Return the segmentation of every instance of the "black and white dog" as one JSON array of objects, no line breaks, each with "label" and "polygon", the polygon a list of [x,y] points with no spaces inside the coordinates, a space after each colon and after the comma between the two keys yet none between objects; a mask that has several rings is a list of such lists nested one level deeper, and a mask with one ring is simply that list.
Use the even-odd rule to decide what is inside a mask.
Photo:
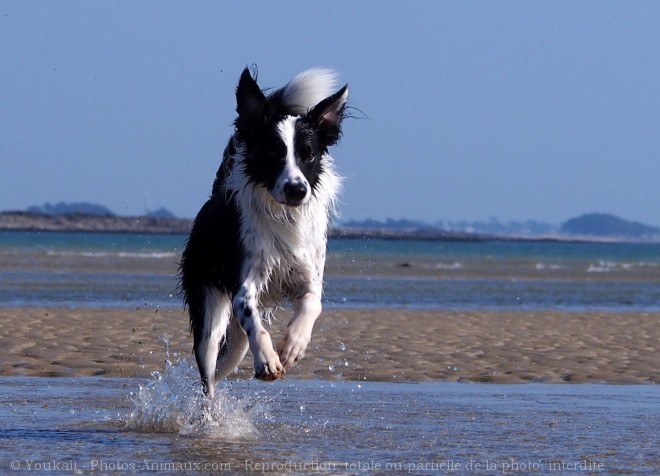
[{"label": "black and white dog", "polygon": [[[314,324],[321,312],[322,283],[325,263],[327,233],[340,183],[327,148],[338,142],[348,94],[347,85],[336,90],[336,73],[325,69],[311,69],[296,76],[285,86],[265,95],[246,67],[241,76],[236,91],[238,117],[213,185],[211,196],[198,213],[183,253],[180,269],[180,284],[189,313],[195,355],[205,392],[212,398],[216,382],[230,374],[243,359],[249,347],[254,358],[255,377],[264,380],[274,380],[282,377],[286,369],[304,356]],[[275,349],[266,327],[277,307],[287,301],[292,302],[294,313]]]}]

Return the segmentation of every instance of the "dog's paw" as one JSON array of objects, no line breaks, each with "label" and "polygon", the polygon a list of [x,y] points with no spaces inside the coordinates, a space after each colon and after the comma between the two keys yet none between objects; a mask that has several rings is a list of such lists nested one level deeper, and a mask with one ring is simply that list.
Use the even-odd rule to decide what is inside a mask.
[{"label": "dog's paw", "polygon": [[265,381],[273,381],[283,377],[285,370],[277,354],[271,349],[259,353],[255,358],[254,366],[255,370],[255,378]]},{"label": "dog's paw", "polygon": [[285,368],[289,368],[304,357],[305,351],[312,336],[305,334],[295,334],[287,332],[283,338],[278,343],[276,347],[281,362],[284,364]]}]

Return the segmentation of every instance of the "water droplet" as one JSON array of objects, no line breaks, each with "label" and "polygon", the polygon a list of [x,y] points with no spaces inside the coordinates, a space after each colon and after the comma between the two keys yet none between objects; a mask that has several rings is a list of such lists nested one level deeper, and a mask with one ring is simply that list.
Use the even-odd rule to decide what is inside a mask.
[{"label": "water droplet", "polygon": [[300,412],[304,412],[305,411],[305,407],[306,406],[302,405],[300,407]]},{"label": "water droplet", "polygon": [[329,364],[328,369],[330,372],[334,372],[335,371],[335,367],[334,365],[330,365]]}]

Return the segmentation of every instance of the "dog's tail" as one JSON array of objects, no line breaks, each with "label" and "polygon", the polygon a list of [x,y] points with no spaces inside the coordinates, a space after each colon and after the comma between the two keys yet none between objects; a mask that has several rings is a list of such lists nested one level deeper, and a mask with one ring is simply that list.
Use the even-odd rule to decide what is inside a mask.
[{"label": "dog's tail", "polygon": [[271,94],[268,98],[278,103],[280,109],[291,115],[301,115],[306,113],[314,106],[331,95],[336,91],[338,83],[338,75],[334,70],[322,68],[313,68],[305,71],[294,77],[287,85]]}]

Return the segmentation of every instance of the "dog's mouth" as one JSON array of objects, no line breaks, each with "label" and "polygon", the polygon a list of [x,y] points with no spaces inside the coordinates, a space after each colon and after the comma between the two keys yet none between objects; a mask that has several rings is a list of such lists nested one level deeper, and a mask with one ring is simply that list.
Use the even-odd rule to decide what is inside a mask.
[{"label": "dog's mouth", "polygon": [[283,200],[277,200],[280,204],[288,207],[295,208],[299,207],[308,202],[305,198],[301,199],[298,199],[286,198]]}]

